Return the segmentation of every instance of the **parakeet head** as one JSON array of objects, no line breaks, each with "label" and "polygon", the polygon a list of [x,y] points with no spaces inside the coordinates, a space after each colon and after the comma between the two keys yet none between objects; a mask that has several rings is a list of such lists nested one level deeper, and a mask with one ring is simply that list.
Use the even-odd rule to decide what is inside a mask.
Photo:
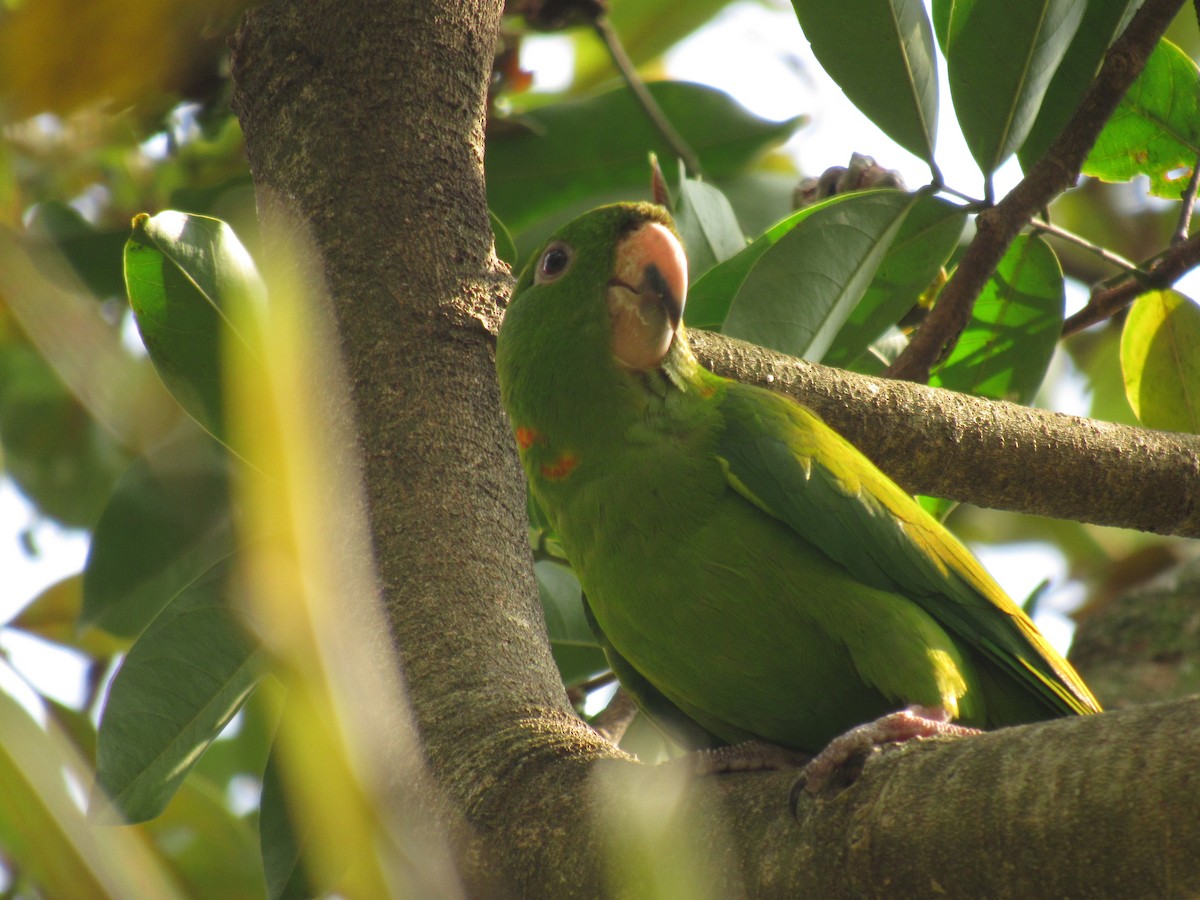
[{"label": "parakeet head", "polygon": [[523,271],[502,324],[497,343],[497,365],[505,405],[517,425],[551,417],[563,418],[572,407],[576,416],[602,420],[606,411],[635,407],[647,375],[663,370],[674,381],[679,359],[692,359],[681,330],[687,283],[687,259],[666,210],[648,203],[624,203],[595,209],[565,225],[548,240]]}]

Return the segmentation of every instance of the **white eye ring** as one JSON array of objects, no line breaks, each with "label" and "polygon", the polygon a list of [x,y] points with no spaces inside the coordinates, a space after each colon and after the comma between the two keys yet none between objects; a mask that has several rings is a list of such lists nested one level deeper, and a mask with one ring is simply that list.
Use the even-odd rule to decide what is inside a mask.
[{"label": "white eye ring", "polygon": [[535,272],[534,282],[539,285],[551,283],[555,281],[568,271],[575,258],[574,250],[568,245],[560,241],[556,241],[547,247],[539,258]]}]

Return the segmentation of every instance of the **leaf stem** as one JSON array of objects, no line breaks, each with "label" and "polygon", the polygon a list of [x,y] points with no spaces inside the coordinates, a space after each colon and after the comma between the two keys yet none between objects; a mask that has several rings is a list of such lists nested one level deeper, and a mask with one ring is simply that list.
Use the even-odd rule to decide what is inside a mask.
[{"label": "leaf stem", "polygon": [[967,204],[968,211],[978,212],[989,207],[987,201],[976,198],[951,187],[943,183],[935,185],[937,192],[947,194],[963,201]]},{"label": "leaf stem", "polygon": [[1145,274],[1140,266],[1118,254],[1092,242],[1068,230],[1044,220],[1034,220],[1029,224],[1033,230],[1051,235],[1076,245],[1096,255],[1131,275]]},{"label": "leaf stem", "polygon": [[1172,244],[1182,243],[1187,240],[1190,229],[1190,223],[1197,196],[1197,192],[1200,187],[1200,156],[1193,166],[1192,172],[1187,186],[1181,198],[1182,206],[1177,227],[1171,239]]},{"label": "leaf stem", "polygon": [[703,171],[697,155],[673,126],[641,78],[606,16],[598,16],[593,23],[594,29],[606,47],[616,66],[654,126],[671,147],[673,151],[684,163],[690,173],[696,177],[703,177]]},{"label": "leaf stem", "polygon": [[1066,337],[1113,316],[1143,294],[1153,290],[1164,290],[1169,288],[1185,273],[1200,264],[1200,235],[1194,235],[1179,243],[1173,243],[1165,250],[1144,263],[1127,277],[1108,287],[1094,289],[1087,305],[1064,322],[1061,336]]}]

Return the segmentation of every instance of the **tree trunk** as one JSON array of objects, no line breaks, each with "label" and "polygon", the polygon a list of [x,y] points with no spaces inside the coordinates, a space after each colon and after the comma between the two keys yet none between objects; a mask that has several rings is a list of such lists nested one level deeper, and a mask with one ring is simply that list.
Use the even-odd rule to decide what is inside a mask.
[{"label": "tree trunk", "polygon": [[501,7],[499,0],[318,0],[268,3],[247,16],[235,43],[236,98],[267,235],[288,218],[270,215],[280,202],[309,226],[332,303],[348,379],[381,592],[432,779],[448,814],[439,827],[468,823],[457,859],[473,894],[589,898],[612,890],[636,896],[813,896],[918,895],[940,890],[952,896],[1179,894],[1200,889],[1200,825],[1188,786],[1200,739],[1195,702],[1054,722],[956,742],[932,742],[873,758],[853,788],[797,798],[797,820],[788,809],[794,772],[686,779],[685,766],[643,767],[597,737],[571,711],[549,651],[527,541],[524,486],[493,374],[492,333],[510,281],[493,254],[483,177],[483,108]]}]

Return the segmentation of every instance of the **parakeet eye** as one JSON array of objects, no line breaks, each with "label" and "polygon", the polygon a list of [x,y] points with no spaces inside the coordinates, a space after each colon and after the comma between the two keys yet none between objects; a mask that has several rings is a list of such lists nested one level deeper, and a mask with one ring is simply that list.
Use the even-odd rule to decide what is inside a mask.
[{"label": "parakeet eye", "polygon": [[555,281],[568,270],[574,258],[574,252],[567,244],[556,242],[548,247],[543,253],[538,263],[535,278],[535,284],[545,284]]}]

